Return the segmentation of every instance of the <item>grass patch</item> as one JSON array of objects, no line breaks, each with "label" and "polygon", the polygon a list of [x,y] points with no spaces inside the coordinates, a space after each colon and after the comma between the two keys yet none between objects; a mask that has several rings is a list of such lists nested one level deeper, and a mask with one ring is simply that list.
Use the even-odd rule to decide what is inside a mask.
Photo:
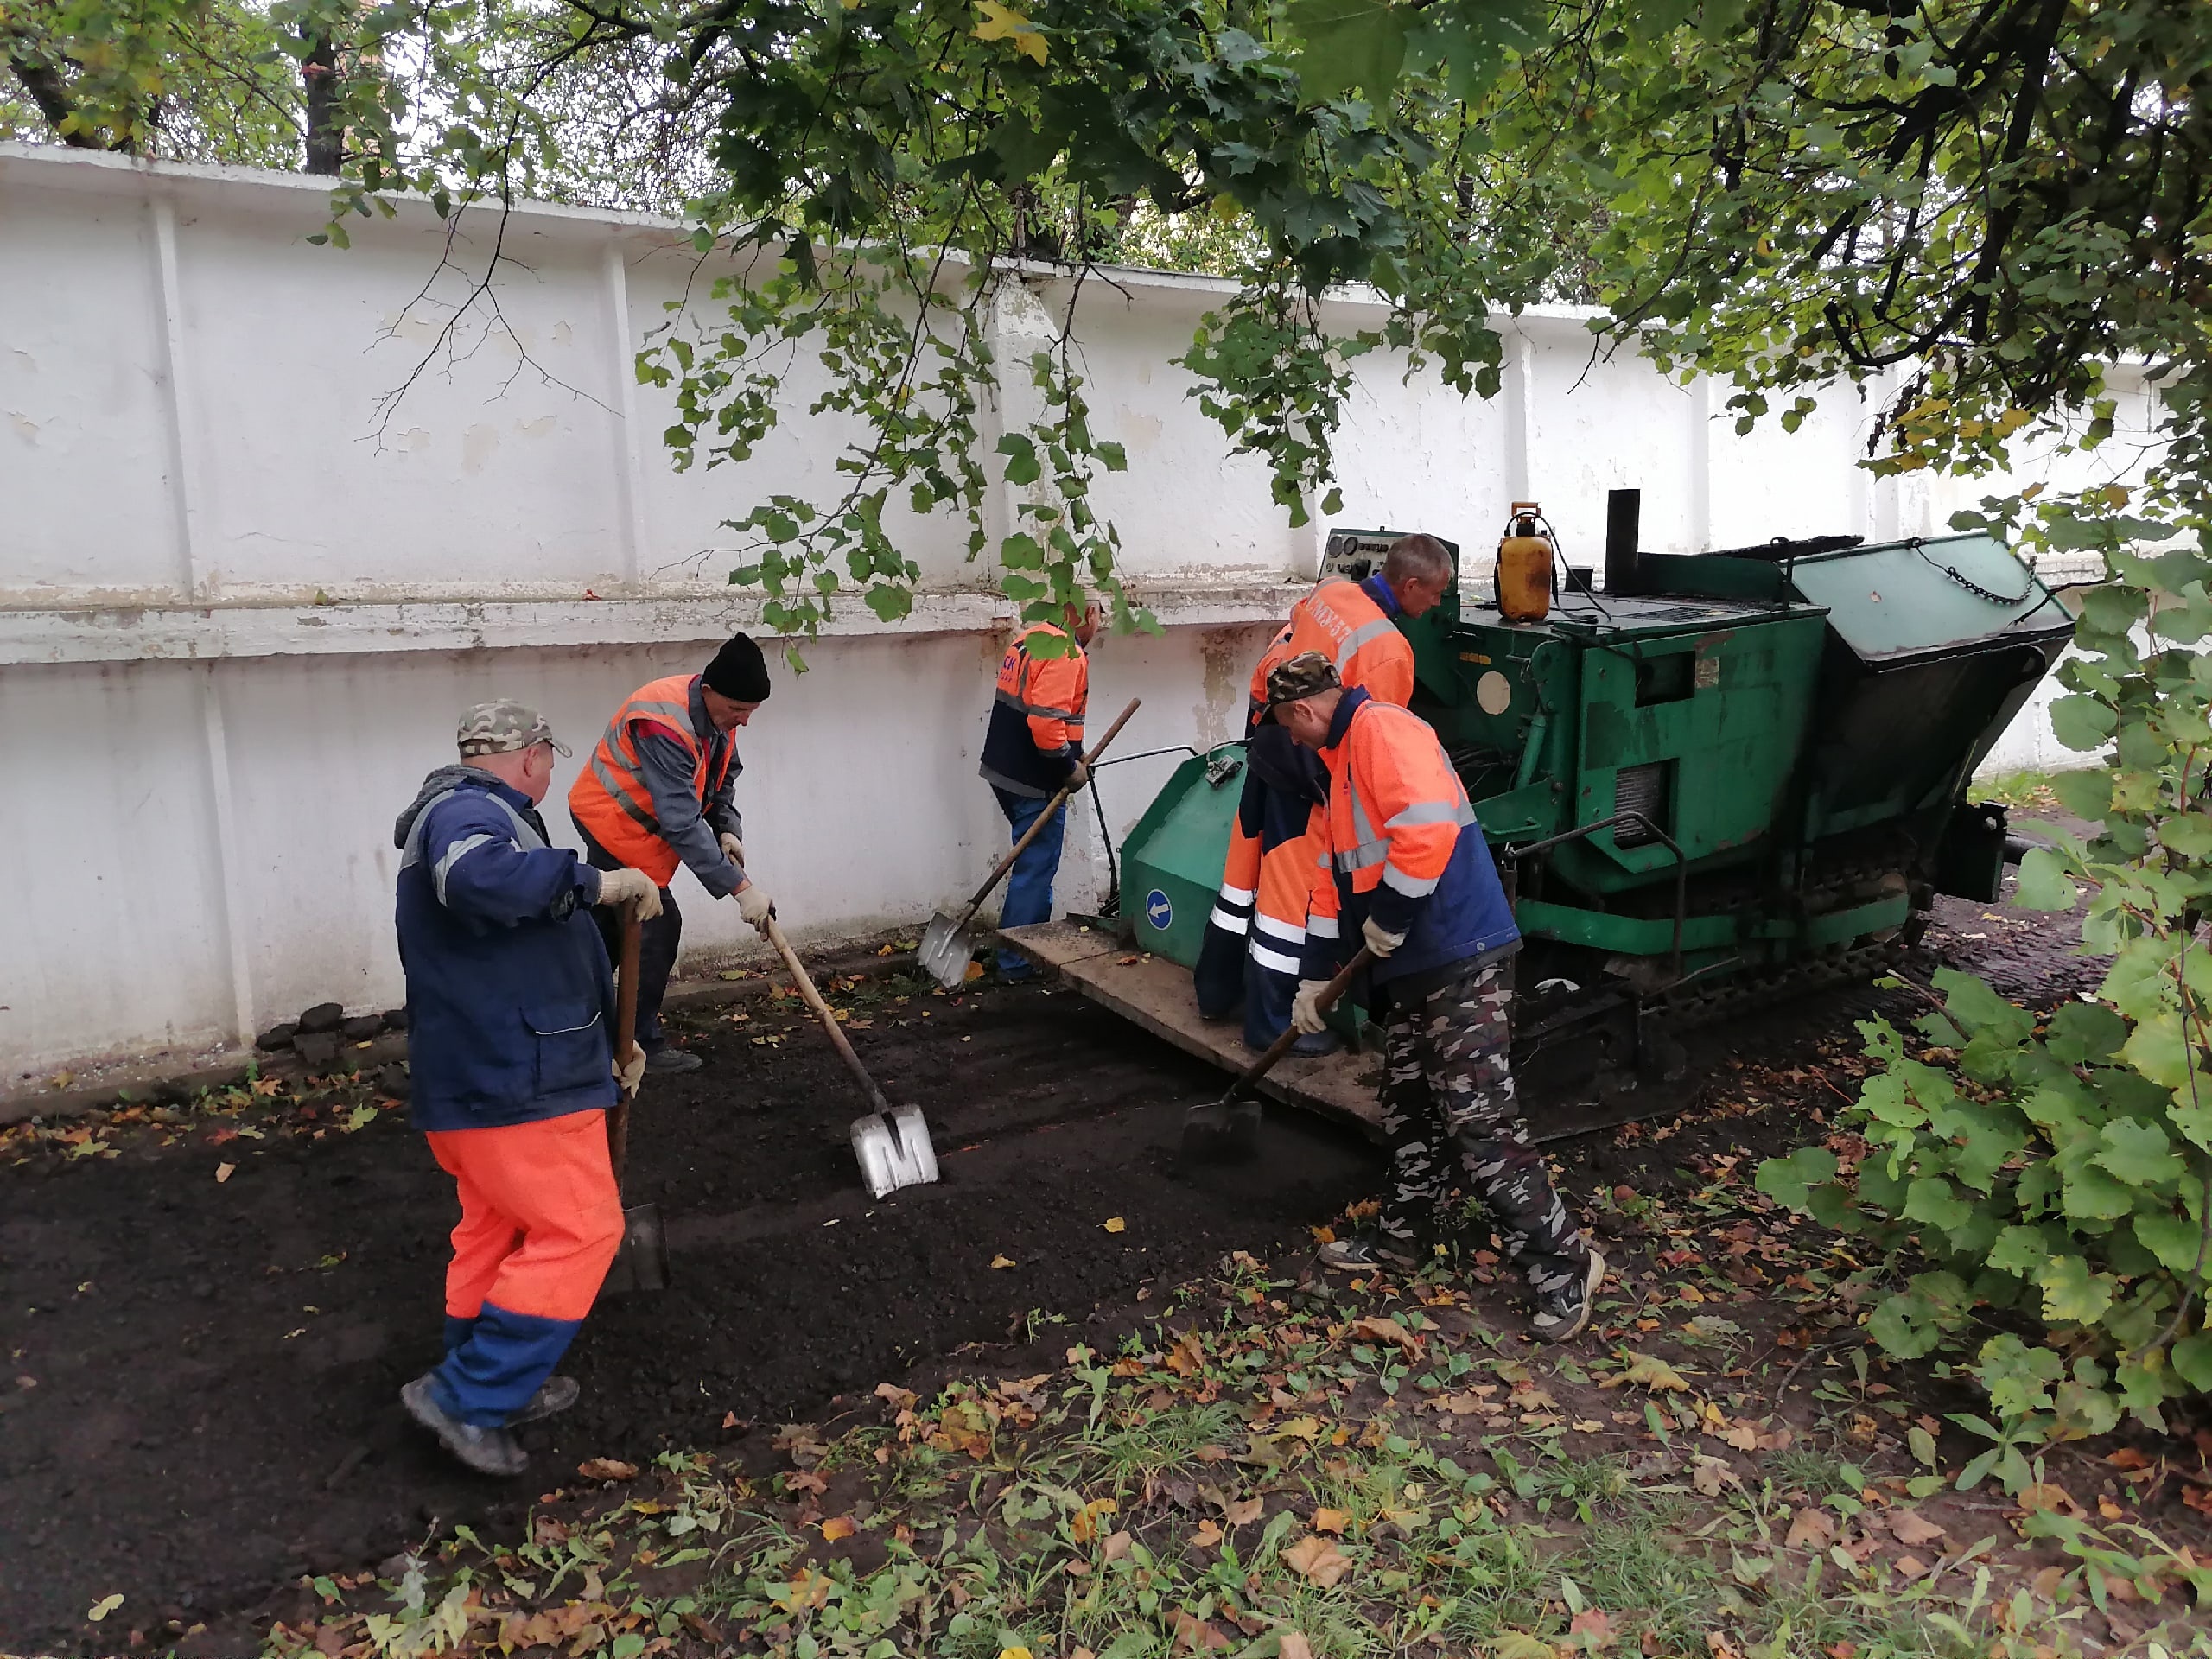
[{"label": "grass patch", "polygon": [[1974,799],[1993,802],[2018,810],[2056,810],[2060,804],[2052,785],[2053,774],[2046,770],[2021,770],[1975,779],[1969,788]]}]

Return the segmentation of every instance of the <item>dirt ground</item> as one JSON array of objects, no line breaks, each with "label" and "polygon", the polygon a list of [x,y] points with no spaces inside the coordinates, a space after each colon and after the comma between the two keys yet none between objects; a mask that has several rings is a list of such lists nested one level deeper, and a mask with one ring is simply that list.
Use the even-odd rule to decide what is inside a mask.
[{"label": "dirt ground", "polygon": [[[1349,1132],[1279,1111],[1255,1164],[1188,1170],[1173,1155],[1182,1108],[1219,1091],[1221,1076],[1065,990],[984,988],[954,1000],[903,985],[849,991],[854,1039],[890,1096],[927,1111],[944,1166],[943,1184],[870,1205],[857,1185],[844,1132],[855,1100],[834,1057],[788,999],[762,997],[695,1020],[705,1071],[650,1085],[633,1136],[632,1197],[658,1200],[668,1220],[675,1282],[665,1294],[612,1300],[595,1312],[565,1367],[584,1387],[577,1409],[524,1435],[544,1476],[505,1489],[456,1472],[401,1415],[397,1388],[435,1360],[449,1189],[397,1109],[346,1134],[327,1104],[105,1132],[102,1147],[31,1138],[0,1154],[0,1651],[110,1651],[203,1623],[222,1630],[303,1573],[355,1571],[460,1523],[496,1532],[586,1457],[645,1461],[666,1447],[712,1447],[969,1345],[1037,1338],[1198,1272],[1232,1249],[1278,1257],[1373,1187],[1376,1154]],[[1914,993],[1835,990],[1700,1033],[1675,1106],[1697,1122],[1642,1125],[1557,1148],[1576,1185],[1668,1190],[1687,1160],[1734,1147],[1763,1154],[1802,1143],[1809,1116],[1842,1103],[1823,1065],[1857,1048],[1851,1022],[1878,1005],[1912,1012]],[[1948,960],[1984,971],[2004,994],[2045,1004],[2095,981],[2060,924],[1948,899],[1914,971]],[[124,1609],[104,1632],[84,1622],[88,1606],[119,1594]]]}]

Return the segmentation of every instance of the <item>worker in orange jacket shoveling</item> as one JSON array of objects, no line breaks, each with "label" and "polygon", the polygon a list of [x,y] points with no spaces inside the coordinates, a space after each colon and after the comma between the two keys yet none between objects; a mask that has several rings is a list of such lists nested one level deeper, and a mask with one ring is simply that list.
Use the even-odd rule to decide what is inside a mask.
[{"label": "worker in orange jacket shoveling", "polygon": [[412,1119],[456,1185],[461,1208],[445,1287],[445,1354],[440,1364],[402,1389],[404,1408],[467,1466],[487,1475],[518,1475],[526,1460],[511,1430],[573,1404],[578,1385],[552,1373],[593,1303],[625,1231],[604,1122],[619,1083],[634,1091],[642,1064],[618,1073],[612,1049],[614,995],[607,955],[587,912],[634,901],[649,918],[658,900],[654,885],[636,872],[592,870],[568,849],[550,847],[538,812],[562,748],[537,712],[506,700],[467,710],[458,728],[459,764],[434,770],[394,827],[402,855],[396,919],[407,992]]},{"label": "worker in orange jacket shoveling", "polygon": [[[1087,648],[1096,634],[1101,618],[1095,599],[1065,607],[1064,626],[1042,621],[1027,626],[1003,655],[978,772],[989,785],[1017,842],[1061,790],[1079,791],[1089,775],[1082,760],[1089,683]],[[1066,815],[1063,810],[1045,825],[1024,850],[1009,874],[999,925],[1002,929],[1048,919],[1052,912],[1053,883],[1062,853]],[[1016,951],[1001,950],[997,961],[1001,977],[1016,983],[1034,975],[1033,964]],[[1058,646],[1049,653],[1039,646],[1046,639]]]},{"label": "worker in orange jacket shoveling", "polygon": [[[1267,675],[1279,664],[1307,650],[1319,652],[1334,664],[1342,683],[1402,709],[1409,702],[1414,684],[1413,648],[1395,619],[1421,616],[1438,604],[1455,575],[1450,550],[1433,537],[1417,534],[1401,537],[1388,549],[1381,569],[1358,582],[1331,576],[1300,601],[1253,672],[1248,710],[1246,772],[1220,887],[1193,977],[1201,1016],[1224,1020],[1243,1004],[1245,1043],[1254,1050],[1264,1050],[1287,1026],[1309,920],[1327,788],[1326,768],[1264,716]],[[1326,1028],[1299,1039],[1293,1053],[1324,1055],[1340,1045]]]},{"label": "worker in orange jacket shoveling", "polygon": [[[771,688],[762,652],[747,636],[734,634],[700,674],[668,677],[639,688],[620,706],[568,795],[570,813],[594,868],[641,871],[658,890],[659,911],[641,930],[636,1035],[652,1073],[696,1071],[702,1062],[668,1042],[661,1017],[662,999],[681,945],[682,915],[669,888],[679,865],[689,868],[711,897],[733,897],[744,921],[758,929],[773,912],[769,896],[745,871],[741,820],[732,797],[741,766],[733,736],[770,696]],[[619,925],[601,918],[609,955],[620,955]]]},{"label": "worker in orange jacket shoveling", "polygon": [[1467,794],[1435,734],[1420,717],[1341,684],[1328,658],[1311,652],[1275,667],[1266,687],[1272,719],[1327,765],[1330,784],[1324,856],[1331,879],[1319,890],[1315,918],[1342,925],[1309,929],[1291,1021],[1302,1033],[1322,1029],[1318,997],[1343,964],[1345,944],[1356,937],[1375,957],[1361,1002],[1384,1024],[1385,1076],[1378,1101],[1392,1168],[1373,1228],[1323,1247],[1329,1267],[1367,1272],[1385,1262],[1412,1268],[1428,1256],[1440,1230],[1455,1154],[1461,1178],[1491,1212],[1507,1257],[1522,1267],[1535,1295],[1534,1335],[1563,1342],[1584,1330],[1605,1271],[1602,1257],[1583,1239],[1529,1141],[1510,1067],[1511,963],[1521,937]]}]

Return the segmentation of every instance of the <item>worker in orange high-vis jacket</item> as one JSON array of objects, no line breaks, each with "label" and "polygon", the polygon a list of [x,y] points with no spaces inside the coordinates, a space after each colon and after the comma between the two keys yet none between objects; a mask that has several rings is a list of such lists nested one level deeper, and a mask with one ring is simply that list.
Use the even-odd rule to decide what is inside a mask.
[{"label": "worker in orange high-vis jacket", "polygon": [[1427,1256],[1445,1223],[1444,1205],[1459,1179],[1489,1208],[1508,1258],[1521,1266],[1535,1294],[1534,1335],[1564,1341],[1586,1326],[1605,1263],[1581,1236],[1528,1138],[1510,1066],[1511,963],[1521,937],[1467,794],[1434,732],[1418,716],[1338,683],[1333,664],[1321,653],[1302,653],[1277,666],[1268,684],[1271,715],[1299,743],[1319,753],[1330,772],[1326,852],[1330,876],[1311,921],[1292,1024],[1305,1033],[1322,1028],[1318,998],[1356,940],[1374,956],[1361,1001],[1384,1025],[1385,1073],[1379,1102],[1392,1168],[1373,1226],[1323,1247],[1323,1260],[1333,1268],[1369,1272],[1386,1262],[1413,1268]]},{"label": "worker in orange high-vis jacket", "polygon": [[[1455,575],[1450,550],[1434,537],[1415,534],[1393,542],[1379,570],[1360,582],[1330,576],[1299,601],[1253,671],[1248,710],[1248,767],[1221,886],[1202,945],[1194,982],[1202,1016],[1225,1019],[1242,1003],[1246,1044],[1263,1051],[1287,1027],[1298,980],[1296,964],[1306,932],[1319,832],[1316,811],[1327,798],[1326,772],[1314,755],[1290,741],[1281,728],[1263,721],[1267,675],[1281,662],[1306,651],[1319,652],[1336,666],[1341,683],[1402,708],[1409,702],[1414,679],[1413,650],[1396,619],[1421,616],[1440,602]],[[1325,1030],[1299,1038],[1293,1052],[1322,1055],[1341,1046],[1334,1033]]]},{"label": "worker in orange high-vis jacket", "polygon": [[[1089,684],[1088,651],[1101,622],[1096,600],[1065,606],[1062,626],[1043,621],[1025,626],[1002,657],[979,768],[1018,842],[1061,790],[1078,790],[1088,778],[1082,759]],[[1050,919],[1053,887],[1064,843],[1065,814],[1062,811],[1043,826],[1009,873],[1000,925],[1007,927]],[[1034,966],[1017,952],[1002,950],[997,962],[1002,978],[1017,982],[1033,975]]]},{"label": "worker in orange high-vis jacket", "polygon": [[[665,988],[681,946],[682,916],[669,887],[679,866],[689,868],[712,898],[734,898],[743,920],[758,929],[772,912],[772,902],[746,872],[741,817],[734,801],[734,785],[742,768],[733,738],[771,694],[770,682],[760,647],[741,632],[728,639],[700,674],[671,676],[641,686],[620,706],[569,793],[569,809],[594,868],[641,871],[658,890],[660,909],[641,929],[636,1037],[652,1073],[696,1071],[702,1062],[668,1041],[660,1013]],[[618,925],[601,917],[609,955],[620,955]]]}]

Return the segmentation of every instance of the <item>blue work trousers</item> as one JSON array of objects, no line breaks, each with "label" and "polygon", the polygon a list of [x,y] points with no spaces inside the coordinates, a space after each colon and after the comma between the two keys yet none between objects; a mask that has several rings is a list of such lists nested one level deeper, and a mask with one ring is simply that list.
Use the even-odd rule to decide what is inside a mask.
[{"label": "blue work trousers", "polygon": [[[1009,927],[1050,919],[1052,910],[1052,886],[1063,850],[1066,815],[1064,810],[1055,814],[1025,849],[1009,874],[1001,914],[1001,927]],[[1010,826],[1012,838],[1018,841],[1049,804],[1048,800],[1023,797],[994,786],[994,794]],[[1018,952],[1001,950],[997,960],[1000,973],[1006,980],[1019,981],[1032,976],[1034,966]]]}]

